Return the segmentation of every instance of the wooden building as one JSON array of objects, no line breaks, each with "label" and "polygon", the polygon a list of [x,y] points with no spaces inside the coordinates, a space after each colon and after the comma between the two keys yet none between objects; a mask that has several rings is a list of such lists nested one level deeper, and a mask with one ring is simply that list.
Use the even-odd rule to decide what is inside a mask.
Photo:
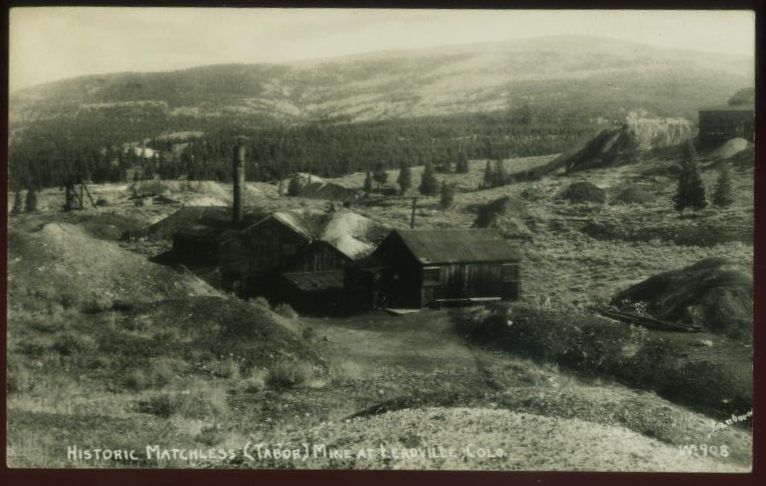
[{"label": "wooden building", "polygon": [[354,308],[349,304],[344,286],[344,270],[331,270],[329,271],[299,272],[283,272],[271,280],[271,295],[278,301],[289,302],[299,313],[324,315],[346,313]]},{"label": "wooden building", "polygon": [[729,105],[699,110],[699,142],[701,147],[712,147],[722,144],[731,138],[743,138],[749,141],[754,141],[754,104],[746,104]]},{"label": "wooden building", "polygon": [[454,229],[449,230],[396,230],[391,232],[375,251],[367,258],[348,268],[345,273],[345,287],[352,299],[368,307],[418,308],[486,300],[514,300],[520,297],[520,255],[517,249],[493,229]]},{"label": "wooden building", "polygon": [[259,294],[267,284],[265,277],[283,268],[294,258],[297,253],[311,242],[313,232],[307,219],[302,219],[298,215],[286,212],[276,212],[224,239],[219,247],[221,270],[225,289],[246,296]]},{"label": "wooden building", "polygon": [[[341,210],[336,212],[312,212],[290,211],[276,212],[249,226],[223,240],[219,248],[224,288],[244,296],[261,295],[271,296],[276,300],[289,301],[289,295],[305,295],[313,288],[317,294],[342,290],[344,267],[370,253],[386,233],[375,223],[349,211]],[[296,275],[321,272],[326,274],[323,279],[301,278]],[[339,239],[333,236],[332,227],[342,227],[344,231]],[[359,232],[350,231],[355,227],[361,227]],[[330,276],[326,272],[337,272]]]}]

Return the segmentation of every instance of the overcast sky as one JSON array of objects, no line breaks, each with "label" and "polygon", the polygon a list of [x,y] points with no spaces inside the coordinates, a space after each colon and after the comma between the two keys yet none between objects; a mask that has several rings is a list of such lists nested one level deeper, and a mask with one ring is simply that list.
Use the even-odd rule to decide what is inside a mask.
[{"label": "overcast sky", "polygon": [[288,62],[399,48],[411,48],[556,35],[594,35],[635,41],[656,45],[754,56],[754,14],[747,11],[586,11],[315,9],[153,8],[40,7],[11,9],[10,18],[10,91],[61,79],[89,74],[134,71],[163,71],[220,63]]}]

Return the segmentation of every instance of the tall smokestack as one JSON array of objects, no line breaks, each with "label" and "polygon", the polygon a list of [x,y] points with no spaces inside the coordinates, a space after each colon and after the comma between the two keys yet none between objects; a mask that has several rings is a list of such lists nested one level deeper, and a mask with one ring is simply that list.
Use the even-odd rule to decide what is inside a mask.
[{"label": "tall smokestack", "polygon": [[233,169],[233,194],[232,219],[234,224],[241,222],[243,218],[242,192],[244,187],[245,163],[245,145],[239,139],[233,151],[232,163]]}]

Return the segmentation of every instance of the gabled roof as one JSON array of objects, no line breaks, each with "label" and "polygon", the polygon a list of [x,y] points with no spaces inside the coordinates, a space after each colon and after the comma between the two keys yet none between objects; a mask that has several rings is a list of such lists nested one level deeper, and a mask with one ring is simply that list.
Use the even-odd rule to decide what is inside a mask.
[{"label": "gabled roof", "polygon": [[423,264],[439,264],[469,262],[517,261],[521,258],[519,251],[500,235],[497,231],[490,229],[450,229],[446,230],[395,230],[392,234],[398,235],[413,255]]},{"label": "gabled roof", "polygon": [[277,211],[265,217],[243,230],[248,231],[271,219],[276,221],[298,234],[308,241],[323,241],[332,246],[345,255],[353,259],[360,259],[373,251],[376,244],[384,238],[387,232],[381,225],[363,216],[347,210],[343,209],[329,213],[322,211]]}]

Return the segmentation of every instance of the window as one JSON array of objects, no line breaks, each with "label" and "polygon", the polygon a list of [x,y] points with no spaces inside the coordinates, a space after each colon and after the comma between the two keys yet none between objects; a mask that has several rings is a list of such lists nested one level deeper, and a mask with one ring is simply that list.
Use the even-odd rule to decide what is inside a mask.
[{"label": "window", "polygon": [[502,268],[502,277],[503,281],[515,281],[519,280],[519,269],[518,264],[503,264],[501,268]]},{"label": "window", "polygon": [[424,283],[437,284],[440,282],[441,272],[441,267],[423,267],[423,279]]}]

